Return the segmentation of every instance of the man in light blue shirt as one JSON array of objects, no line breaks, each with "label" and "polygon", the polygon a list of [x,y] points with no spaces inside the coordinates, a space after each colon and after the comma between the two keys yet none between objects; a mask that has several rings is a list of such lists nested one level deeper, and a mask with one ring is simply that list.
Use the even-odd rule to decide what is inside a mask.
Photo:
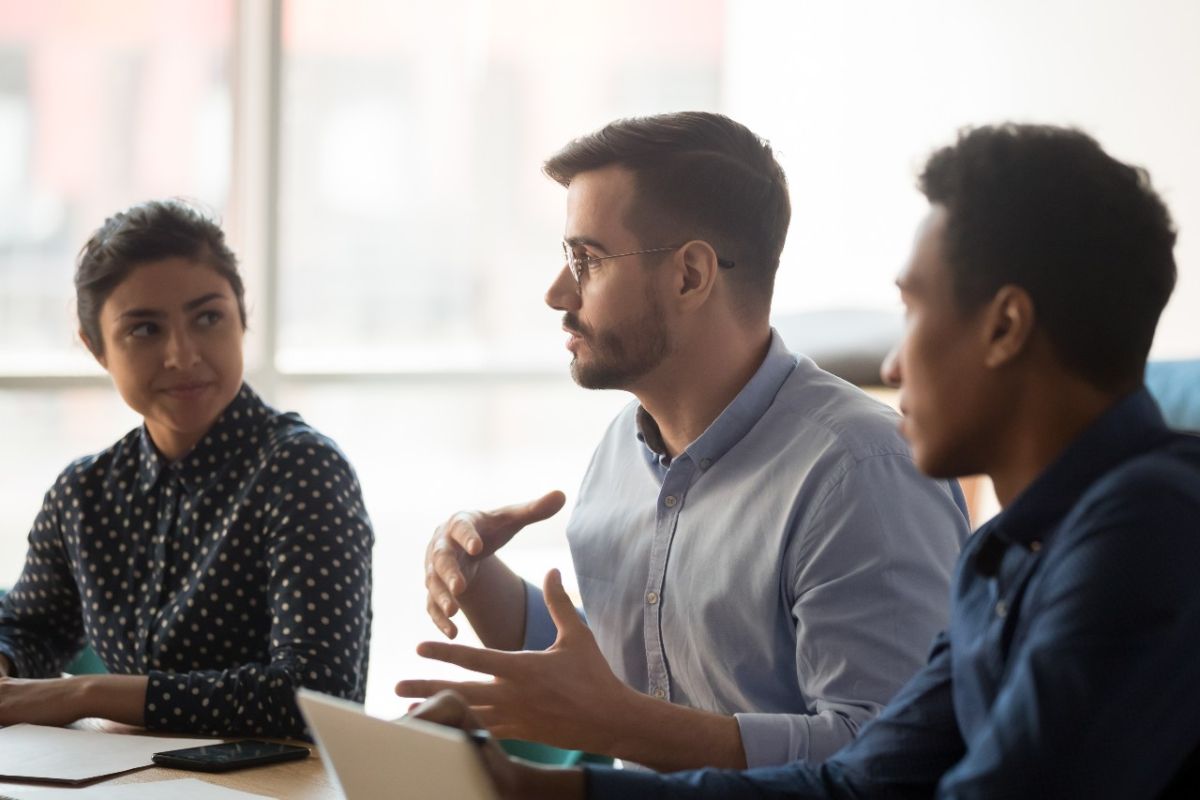
[{"label": "man in light blue shirt", "polygon": [[449,637],[457,631],[449,618],[462,608],[489,650],[425,642],[420,653],[496,676],[493,682],[402,681],[397,692],[424,697],[446,687],[459,690],[494,734],[603,753],[659,769],[780,764],[798,758],[820,761],[846,744],[922,664],[935,635],[946,623],[950,573],[968,526],[957,486],[920,477],[898,432],[895,413],[789,350],[768,323],[773,282],[790,215],[786,183],[768,145],[740,125],[718,114],[689,113],[620,121],[570,144],[546,164],[546,173],[568,188],[564,267],[547,293],[547,304],[563,312],[575,380],[587,388],[623,388],[637,397],[604,434],[584,481],[567,531],[588,624],[578,620],[552,571],[542,592],[522,581],[493,554],[523,526],[557,512],[565,499],[557,491],[522,507],[457,514],[437,531],[427,553],[428,612]]}]

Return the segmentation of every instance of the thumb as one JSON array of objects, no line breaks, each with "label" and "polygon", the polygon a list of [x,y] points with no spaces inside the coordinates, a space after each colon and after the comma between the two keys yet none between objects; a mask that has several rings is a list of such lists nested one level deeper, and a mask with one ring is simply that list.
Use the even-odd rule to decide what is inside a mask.
[{"label": "thumb", "polygon": [[586,627],[562,585],[561,574],[557,569],[553,569],[545,576],[543,589],[545,601],[551,617],[560,635],[582,628]]}]

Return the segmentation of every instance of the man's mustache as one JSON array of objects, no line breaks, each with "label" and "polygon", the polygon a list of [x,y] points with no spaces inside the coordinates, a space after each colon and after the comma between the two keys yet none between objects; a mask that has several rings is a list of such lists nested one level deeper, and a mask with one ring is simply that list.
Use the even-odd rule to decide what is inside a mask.
[{"label": "man's mustache", "polygon": [[563,315],[562,324],[563,328],[575,335],[586,340],[590,336],[590,332],[579,320],[573,313],[568,312]]}]

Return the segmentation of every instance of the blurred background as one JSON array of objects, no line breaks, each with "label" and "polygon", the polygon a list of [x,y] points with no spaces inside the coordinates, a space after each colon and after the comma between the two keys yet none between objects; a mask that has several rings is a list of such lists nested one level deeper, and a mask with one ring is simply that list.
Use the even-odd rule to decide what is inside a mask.
[{"label": "blurred background", "polygon": [[[782,323],[804,313],[821,324],[787,328],[798,351],[829,345],[808,338],[862,317],[893,319],[899,306],[892,283],[925,207],[913,179],[925,156],[966,124],[1008,119],[1081,125],[1117,157],[1147,166],[1180,226],[1180,281],[1153,348],[1157,359],[1200,356],[1200,253],[1191,232],[1200,227],[1200,5],[1188,0],[859,0],[614,0],[564,3],[551,0],[47,0],[0,0],[0,486],[0,585],[12,585],[22,565],[28,528],[53,477],[74,457],[102,449],[138,423],[76,339],[71,280],[75,253],[108,214],[146,198],[184,195],[212,209],[229,233],[249,284],[248,378],[275,406],[296,411],[340,443],[359,473],[377,533],[375,623],[368,711],[395,716],[407,706],[390,693],[396,679],[454,674],[414,656],[416,642],[439,635],[424,614],[422,551],[434,527],[456,509],[507,504],[560,487],[571,498],[606,423],[629,396],[580,390],[570,382],[558,317],[540,298],[559,267],[564,192],[539,173],[541,161],[570,139],[618,117],[694,108],[726,112],[771,141],[791,181],[794,218],[777,286],[775,311]],[[569,509],[521,535],[508,547],[509,563],[536,583],[551,565],[571,570],[563,534]]]}]

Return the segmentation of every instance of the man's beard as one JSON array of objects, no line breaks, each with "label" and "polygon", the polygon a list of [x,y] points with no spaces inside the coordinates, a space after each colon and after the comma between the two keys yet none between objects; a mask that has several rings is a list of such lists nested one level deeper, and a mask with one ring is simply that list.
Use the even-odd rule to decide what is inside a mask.
[{"label": "man's beard", "polygon": [[586,362],[582,362],[577,354],[572,360],[570,367],[572,378],[582,387],[592,389],[625,389],[659,365],[670,351],[668,331],[657,299],[650,298],[641,316],[618,330],[612,329],[598,332],[582,328],[574,314],[567,312],[562,323],[582,339],[590,356]]}]

